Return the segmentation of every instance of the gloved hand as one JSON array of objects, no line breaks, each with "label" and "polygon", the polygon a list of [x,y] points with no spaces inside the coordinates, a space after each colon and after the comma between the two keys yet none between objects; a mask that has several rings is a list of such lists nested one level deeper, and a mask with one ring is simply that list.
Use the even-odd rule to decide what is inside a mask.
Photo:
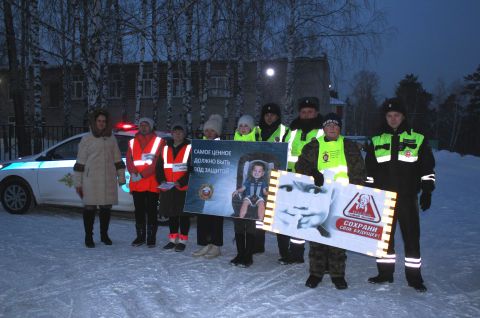
[{"label": "gloved hand", "polygon": [[431,192],[423,191],[420,197],[420,206],[423,212],[429,209],[431,205]]},{"label": "gloved hand", "polygon": [[314,169],[312,177],[313,175],[315,185],[319,187],[323,186],[324,182],[324,177],[322,173],[317,170],[315,170]]},{"label": "gloved hand", "polygon": [[142,178],[141,174],[139,173],[135,173],[131,175],[131,181],[136,182],[140,181]]}]

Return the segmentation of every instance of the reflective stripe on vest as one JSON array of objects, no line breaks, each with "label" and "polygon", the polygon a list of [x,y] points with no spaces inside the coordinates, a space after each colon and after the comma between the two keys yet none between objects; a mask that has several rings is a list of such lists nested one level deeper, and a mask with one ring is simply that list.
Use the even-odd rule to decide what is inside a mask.
[{"label": "reflective stripe on vest", "polygon": [[[129,141],[129,146],[132,154],[133,160],[134,158],[133,163],[136,167],[145,165],[151,165],[153,161],[152,162],[151,157],[143,155],[146,154],[144,153],[140,153],[140,158],[134,152],[135,138],[134,138]],[[153,156],[157,153],[159,146],[161,142],[161,138],[157,136],[153,140],[153,144],[151,147],[150,151],[146,153]],[[148,147],[152,141],[150,141],[148,145],[147,143],[146,149],[148,149]]]},{"label": "reflective stripe on vest", "polygon": [[[142,148],[141,150],[140,143],[134,139],[129,140],[129,145],[132,155],[133,163],[138,173],[140,173],[148,167],[153,164],[153,158],[157,155],[160,144],[162,139],[157,136],[150,141],[143,150]],[[130,192],[142,192],[146,191],[159,193],[159,192],[155,174],[151,175],[151,176],[142,178],[138,181],[134,181],[133,182],[131,178],[129,182]]]},{"label": "reflective stripe on vest", "polygon": [[[278,128],[276,130],[266,141],[271,142],[280,142],[282,141],[286,131],[287,130],[285,125],[281,124],[280,124]],[[278,141],[277,139],[278,137]]]},{"label": "reflective stripe on vest", "polygon": [[[163,167],[165,176],[167,182],[175,182],[188,173],[188,160],[191,150],[191,144],[186,145],[182,147],[182,148],[173,159],[173,152],[172,148],[167,145],[164,146],[162,156],[164,163]],[[177,187],[178,190],[185,191],[187,190],[188,186],[181,187]]]},{"label": "reflective stripe on vest", "polygon": [[347,165],[344,148],[344,136],[339,136],[338,140],[334,141],[327,141],[323,138],[318,138],[319,144],[319,151],[317,165],[317,169],[321,172],[327,177],[333,174],[333,179],[340,182],[343,181],[349,182]]},{"label": "reflective stripe on vest", "polygon": [[[301,129],[291,130],[288,140],[288,158],[287,158],[289,170],[294,171],[294,167],[296,162],[297,162],[300,155],[304,146],[308,143],[314,138],[317,139],[321,137],[324,133],[323,129],[313,130],[308,133],[304,141],[297,138],[302,135]],[[298,130],[301,132],[297,135]]]},{"label": "reflective stripe on vest", "polygon": [[[410,133],[403,131],[399,136],[399,143],[398,160],[404,162],[408,162],[410,163],[418,161],[418,154],[420,147],[424,140],[424,136],[411,130]],[[373,137],[372,140],[374,148],[375,156],[378,163],[387,162],[391,160],[392,146],[392,135],[385,133],[381,135]]]}]

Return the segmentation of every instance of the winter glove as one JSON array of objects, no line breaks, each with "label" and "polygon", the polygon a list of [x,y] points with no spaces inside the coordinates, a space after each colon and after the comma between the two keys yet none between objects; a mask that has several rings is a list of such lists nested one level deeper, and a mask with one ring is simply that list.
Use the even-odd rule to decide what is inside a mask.
[{"label": "winter glove", "polygon": [[141,174],[137,173],[135,173],[131,175],[131,181],[136,182],[140,181],[142,178]]},{"label": "winter glove", "polygon": [[324,177],[322,173],[317,170],[314,170],[312,176],[313,176],[315,185],[319,187],[323,186],[324,182]]},{"label": "winter glove", "polygon": [[423,212],[429,209],[431,205],[431,192],[422,191],[422,193],[420,197],[420,206]]}]

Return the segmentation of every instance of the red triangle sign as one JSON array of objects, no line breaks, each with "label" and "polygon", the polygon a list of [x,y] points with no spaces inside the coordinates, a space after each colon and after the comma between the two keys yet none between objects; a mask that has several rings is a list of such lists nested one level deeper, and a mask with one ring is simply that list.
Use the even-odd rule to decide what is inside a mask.
[{"label": "red triangle sign", "polygon": [[351,218],[364,220],[376,223],[380,222],[381,218],[380,214],[378,210],[373,196],[369,194],[360,194],[358,191],[343,211],[344,215]]}]

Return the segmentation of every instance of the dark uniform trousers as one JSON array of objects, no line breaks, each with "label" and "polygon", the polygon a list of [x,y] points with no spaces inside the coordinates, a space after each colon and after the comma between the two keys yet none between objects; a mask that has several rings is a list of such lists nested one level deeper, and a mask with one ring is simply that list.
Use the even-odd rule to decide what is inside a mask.
[{"label": "dark uniform trousers", "polygon": [[157,226],[157,206],[159,195],[158,193],[148,191],[140,192],[136,191],[132,192],[135,209],[135,218],[136,224],[147,224]]},{"label": "dark uniform trousers", "polygon": [[395,237],[397,222],[398,222],[403,239],[405,254],[405,272],[408,283],[423,282],[420,268],[421,264],[420,253],[420,227],[419,220],[418,199],[416,194],[404,195],[398,194],[392,226],[392,231],[388,248],[387,257],[383,258],[377,259],[377,264],[380,275],[393,275],[395,268]]},{"label": "dark uniform trousers", "polygon": [[219,216],[207,215],[197,215],[197,244],[201,246],[205,246],[211,244],[218,246],[223,246],[223,226],[224,218]]},{"label": "dark uniform trousers", "polygon": [[342,249],[314,242],[310,242],[309,259],[310,266],[309,269],[311,275],[318,277],[323,277],[324,273],[328,269],[331,277],[345,277],[346,259],[347,258],[345,249]]},{"label": "dark uniform trousers", "polygon": [[281,234],[277,234],[277,242],[279,250],[280,257],[283,258],[290,258],[294,260],[303,260],[305,247],[305,243],[301,244],[292,243],[291,241],[291,237],[286,235]]}]

